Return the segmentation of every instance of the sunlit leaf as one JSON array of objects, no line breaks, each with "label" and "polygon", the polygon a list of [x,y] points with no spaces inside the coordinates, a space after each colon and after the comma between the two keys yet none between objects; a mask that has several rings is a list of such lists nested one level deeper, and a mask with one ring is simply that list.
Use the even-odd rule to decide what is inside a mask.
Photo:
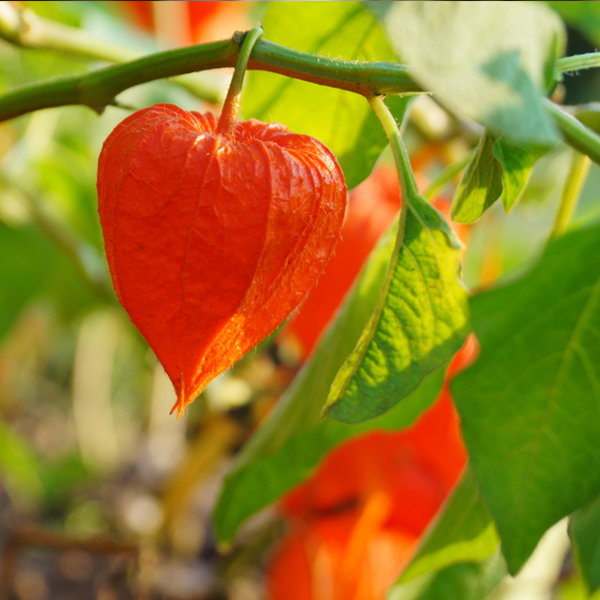
[{"label": "sunlit leaf", "polygon": [[455,222],[464,223],[470,223],[477,220],[502,194],[502,166],[494,155],[494,138],[486,131],[482,136],[467,166],[464,171],[454,196],[451,212],[452,218]]},{"label": "sunlit leaf", "polygon": [[592,498],[600,488],[600,321],[600,226],[575,231],[550,245],[537,266],[516,281],[474,297],[471,303],[473,329],[481,345],[480,360],[453,380],[451,387],[460,416],[473,471],[500,534],[503,551],[512,574],[518,571],[548,528]]},{"label": "sunlit leaf", "polygon": [[480,562],[462,563],[452,565],[438,572],[432,572],[404,584],[397,584],[390,589],[387,594],[388,600],[458,600],[485,600],[500,582],[506,573],[506,567],[500,551],[498,550],[488,558]]},{"label": "sunlit leaf", "polygon": [[519,2],[397,2],[388,15],[388,34],[402,61],[409,65],[412,75],[425,89],[433,91],[438,99],[451,110],[480,122],[495,134],[503,134],[507,141],[517,144],[528,144],[549,147],[558,140],[555,128],[545,111],[541,100],[551,79],[553,62],[564,47],[564,28],[558,16],[542,4]]},{"label": "sunlit leaf", "polygon": [[407,213],[405,228],[398,237],[380,301],[357,345],[340,370],[332,385],[324,412],[339,421],[350,423],[360,422],[380,415],[411,394],[428,374],[447,364],[463,344],[469,331],[467,293],[458,280],[459,268],[458,256],[460,244],[440,214],[422,198],[415,197]]},{"label": "sunlit leaf", "polygon": [[520,147],[505,141],[502,137],[498,138],[484,131],[470,161],[466,167],[454,197],[452,207],[452,219],[457,222],[468,223],[476,221],[496,200],[501,199],[506,212],[509,212],[523,191],[535,162],[545,153],[538,149]]}]

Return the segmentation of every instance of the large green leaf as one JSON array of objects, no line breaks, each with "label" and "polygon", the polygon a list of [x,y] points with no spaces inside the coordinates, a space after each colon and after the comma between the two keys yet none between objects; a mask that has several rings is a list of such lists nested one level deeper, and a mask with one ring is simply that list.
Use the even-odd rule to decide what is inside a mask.
[{"label": "large green leaf", "polygon": [[472,467],[487,504],[497,524],[504,554],[512,574],[519,570],[545,531],[558,520],[571,513],[596,494],[600,488],[600,315],[600,226],[570,233],[550,245],[537,266],[516,281],[474,297],[471,303],[473,329],[481,345],[480,360],[453,380],[451,387],[460,416]]},{"label": "large green leaf", "polygon": [[591,592],[594,593],[600,586],[600,494],[593,501],[573,514],[570,520],[570,534],[582,574]]},{"label": "large green leaf", "polygon": [[485,600],[501,581],[506,573],[506,567],[500,551],[498,550],[488,558],[480,562],[461,563],[452,565],[438,572],[429,573],[407,583],[394,585],[388,592],[387,596],[388,600]]},{"label": "large green leaf", "polygon": [[410,203],[405,202],[407,209],[405,226],[400,230],[382,294],[376,309],[355,348],[338,373],[332,385],[325,409],[326,414],[342,422],[355,423],[375,417],[385,412],[412,393],[426,376],[449,362],[463,344],[469,331],[467,293],[458,280],[459,265],[458,258],[460,244],[439,212],[417,195]]},{"label": "large green leaf", "polygon": [[468,562],[478,562],[492,555],[499,545],[499,538],[492,518],[482,498],[476,482],[470,470],[467,470],[443,508],[441,512],[424,536],[417,551],[399,578],[398,584],[403,584],[429,573],[436,572],[454,564]]},{"label": "large green leaf", "polygon": [[495,134],[503,134],[507,140],[518,145],[527,144],[549,147],[557,141],[557,133],[542,104],[542,97],[551,79],[553,62],[564,47],[564,28],[559,17],[542,4],[519,2],[397,2],[388,15],[388,34],[401,59],[409,65],[413,77],[425,89],[433,91],[441,102],[458,114],[475,119]]},{"label": "large green leaf", "polygon": [[516,202],[524,188],[532,168],[544,152],[531,148],[527,149],[506,142],[502,137],[497,138],[485,130],[464,172],[454,197],[452,207],[452,218],[455,222],[470,223],[476,221],[500,197],[506,212],[509,212]]},{"label": "large green leaf", "polygon": [[[387,140],[367,101],[360,95],[269,73],[256,71],[248,74],[248,83],[244,93],[242,105],[244,116],[283,123],[295,132],[308,134],[320,140],[335,153],[344,172],[348,187],[353,188],[369,175],[377,159],[387,144]],[[371,61],[377,60],[396,61],[395,56],[379,23],[363,2],[269,2],[263,23],[266,38],[296,50],[350,60]],[[400,98],[390,98],[392,105],[399,104]]]},{"label": "large green leaf", "polygon": [[424,381],[417,391],[398,407],[382,417],[359,425],[347,425],[328,419],[321,421],[320,414],[332,380],[346,357],[355,345],[378,300],[382,284],[393,248],[397,226],[394,226],[382,239],[372,254],[333,323],[325,333],[321,342],[290,388],[280,400],[274,410],[254,434],[238,456],[226,478],[214,515],[218,538],[222,541],[229,540],[243,521],[309,476],[326,452],[344,440],[370,430],[383,429],[396,430],[409,426],[422,411],[437,397],[443,382],[444,371],[438,371]]}]

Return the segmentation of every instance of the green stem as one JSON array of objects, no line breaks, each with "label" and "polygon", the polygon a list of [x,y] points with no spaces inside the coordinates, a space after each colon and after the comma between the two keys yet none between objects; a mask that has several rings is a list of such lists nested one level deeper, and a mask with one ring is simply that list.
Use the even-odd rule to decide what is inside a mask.
[{"label": "green stem", "polygon": [[[0,98],[0,122],[40,109],[68,105],[84,105],[100,112],[121,92],[132,87],[155,80],[197,71],[235,66],[239,45],[235,39],[221,41],[175,49],[150,55],[122,65],[115,65],[80,75],[46,81],[16,90]],[[366,63],[328,58],[295,51],[264,40],[257,41],[248,65],[249,69],[269,71],[302,80],[359,93],[367,97],[376,93],[388,94],[411,94],[420,93],[421,89],[409,76],[406,67],[395,63],[376,62]]]},{"label": "green stem", "polygon": [[591,160],[600,165],[600,136],[595,133],[584,125],[574,117],[565,112],[554,103],[546,99],[545,102],[547,111],[554,117],[555,122],[563,135],[567,143],[575,149],[591,158]]},{"label": "green stem", "polygon": [[471,158],[473,152],[468,152],[466,155],[446,167],[432,180],[424,191],[422,195],[426,200],[431,201],[435,196],[437,192],[456,176],[463,171]]},{"label": "green stem", "polygon": [[556,72],[562,73],[591,68],[600,67],[600,52],[593,52],[595,53],[590,53],[566,57],[556,60],[554,67]]},{"label": "green stem", "polygon": [[[13,5],[7,2],[0,2],[0,37],[8,42],[21,47],[62,52],[96,60],[101,60],[118,63],[125,63],[139,58],[141,53],[127,46],[105,41],[84,30],[46,19],[19,5]],[[221,91],[195,75],[173,77],[172,82],[182,87],[200,99],[217,104],[222,101]]]},{"label": "green stem", "polygon": [[410,203],[411,199],[419,195],[417,183],[413,172],[408,153],[401,137],[398,125],[394,117],[384,101],[383,96],[372,96],[368,98],[370,104],[381,123],[390,144],[392,152],[398,173],[402,192],[402,201],[403,205],[402,212],[405,213],[404,206],[405,203]]},{"label": "green stem", "polygon": [[591,163],[589,157],[573,149],[571,158],[570,167],[562,189],[558,208],[548,242],[549,243],[563,234],[577,205],[579,198],[587,177]]},{"label": "green stem", "polygon": [[217,126],[216,132],[221,134],[226,137],[233,137],[237,120],[237,116],[239,109],[240,99],[244,78],[251,53],[256,43],[263,34],[263,28],[259,25],[246,33],[243,40],[238,56],[234,72],[223,107]]}]

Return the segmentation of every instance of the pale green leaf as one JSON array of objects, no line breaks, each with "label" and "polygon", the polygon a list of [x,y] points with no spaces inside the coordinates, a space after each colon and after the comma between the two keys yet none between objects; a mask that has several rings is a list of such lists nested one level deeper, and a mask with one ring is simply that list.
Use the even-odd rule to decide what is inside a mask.
[{"label": "pale green leaf", "polygon": [[506,140],[518,145],[526,144],[549,147],[558,141],[557,132],[542,103],[554,61],[564,47],[564,27],[560,18],[543,4],[520,2],[397,2],[388,15],[388,35],[403,62],[407,63],[415,80],[426,90],[431,90],[442,103],[455,112],[478,121],[495,134],[503,134]]},{"label": "pale green leaf", "polygon": [[458,280],[459,265],[458,256],[460,244],[440,214],[422,198],[416,197],[408,204],[405,226],[400,230],[380,300],[356,347],[341,368],[332,385],[324,412],[339,421],[350,423],[360,422],[380,415],[411,394],[426,376],[449,362],[463,344],[469,331],[467,293]]},{"label": "pale green leaf", "polygon": [[535,162],[545,153],[539,149],[519,147],[506,141],[503,137],[497,138],[485,130],[464,172],[454,197],[452,207],[452,217],[455,222],[470,223],[475,221],[494,203],[500,198],[507,213],[511,210],[523,191]]},{"label": "pale green leaf", "polygon": [[545,154],[545,150],[530,148],[528,149],[511,144],[501,137],[496,142],[493,149],[494,155],[500,163],[502,167],[502,189],[501,200],[506,213],[510,211],[521,195],[527,182],[532,169],[539,158]]},{"label": "pale green leaf", "polygon": [[503,553],[513,574],[519,570],[548,528],[592,498],[600,488],[600,314],[600,227],[576,230],[551,244],[540,261],[530,272],[511,283],[475,296],[471,303],[473,329],[482,347],[478,362],[452,380],[451,388],[460,416],[471,465],[487,505],[495,520],[502,542]]},{"label": "pale green leaf", "polygon": [[502,195],[502,166],[494,154],[495,138],[485,131],[482,135],[478,144],[468,164],[464,171],[454,196],[451,211],[453,221],[461,223],[470,223],[475,221]]},{"label": "pale green leaf", "polygon": [[452,565],[438,572],[432,572],[404,584],[396,584],[387,593],[388,600],[485,600],[503,579],[506,574],[506,567],[500,551],[496,550],[492,555],[480,562],[461,563]]}]

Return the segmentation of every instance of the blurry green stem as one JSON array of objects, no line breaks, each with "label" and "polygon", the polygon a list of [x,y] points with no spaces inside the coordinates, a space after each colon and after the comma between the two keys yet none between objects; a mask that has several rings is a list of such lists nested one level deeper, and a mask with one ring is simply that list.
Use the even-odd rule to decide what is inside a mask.
[{"label": "blurry green stem", "polygon": [[556,124],[560,130],[564,137],[566,142],[575,149],[591,158],[591,160],[600,165],[600,136],[595,133],[584,125],[574,117],[565,112],[558,106],[554,103],[546,99],[545,104],[548,111],[554,118]]},{"label": "blurry green stem", "polygon": [[[125,63],[139,58],[141,53],[126,46],[103,40],[84,30],[43,18],[23,6],[3,1],[0,4],[0,37],[15,45],[43,50],[50,50],[71,53],[81,57],[118,63]],[[218,105],[222,100],[222,94],[220,90],[204,81],[196,75],[184,75],[177,77],[173,77],[172,81],[199,98]]]},{"label": "blurry green stem", "polygon": [[593,52],[595,53],[590,53],[566,57],[557,60],[554,67],[557,73],[561,73],[591,68],[600,67],[600,52]]},{"label": "blurry green stem", "polygon": [[439,190],[447,183],[464,170],[472,155],[472,152],[468,152],[465,156],[444,168],[429,184],[422,195],[426,200],[431,201]]},{"label": "blurry green stem", "polygon": [[561,192],[558,208],[548,242],[549,243],[563,234],[575,209],[588,174],[591,163],[590,158],[573,149],[571,159],[569,170]]}]

